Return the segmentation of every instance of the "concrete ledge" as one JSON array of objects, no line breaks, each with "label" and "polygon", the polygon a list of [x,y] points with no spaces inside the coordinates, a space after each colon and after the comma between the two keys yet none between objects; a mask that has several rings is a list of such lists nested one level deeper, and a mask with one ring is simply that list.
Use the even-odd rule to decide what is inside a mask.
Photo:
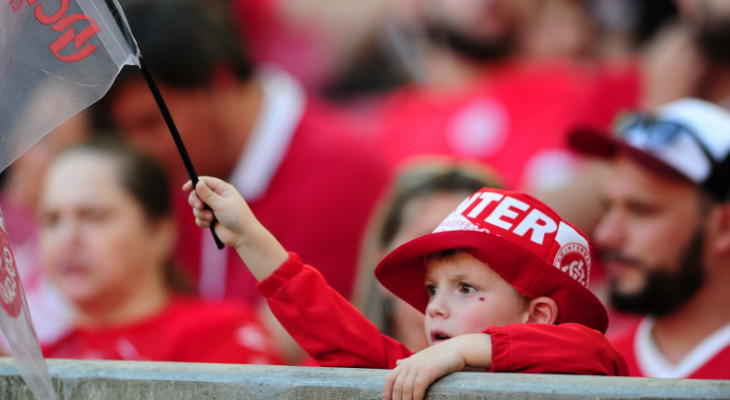
[{"label": "concrete ledge", "polygon": [[[181,399],[238,400],[289,399],[381,399],[383,382],[388,371],[383,370],[206,364],[110,361],[48,360],[51,375],[60,400],[134,399],[177,400]],[[449,375],[431,386],[427,399],[638,399],[730,399],[730,381],[648,379],[560,375],[492,374],[476,372],[462,372]],[[0,358],[0,399],[34,400],[10,358]]]}]

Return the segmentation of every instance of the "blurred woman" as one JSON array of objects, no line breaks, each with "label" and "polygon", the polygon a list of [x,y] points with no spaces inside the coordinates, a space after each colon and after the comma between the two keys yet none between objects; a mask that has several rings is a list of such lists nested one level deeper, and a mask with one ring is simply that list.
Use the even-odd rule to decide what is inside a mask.
[{"label": "blurred woman", "polygon": [[212,303],[184,296],[170,260],[175,240],[175,226],[171,212],[169,185],[162,169],[147,157],[116,142],[99,140],[72,147],[58,156],[50,166],[39,201],[41,256],[46,272],[75,310],[75,328],[55,343],[43,347],[46,357],[69,358],[272,364],[280,360],[267,334],[248,309],[237,303]]}]

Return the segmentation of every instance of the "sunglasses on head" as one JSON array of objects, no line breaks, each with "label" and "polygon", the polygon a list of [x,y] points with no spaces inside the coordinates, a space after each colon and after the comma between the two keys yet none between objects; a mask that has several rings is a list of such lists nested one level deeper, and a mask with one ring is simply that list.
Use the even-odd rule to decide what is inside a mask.
[{"label": "sunglasses on head", "polygon": [[718,162],[712,155],[704,143],[693,130],[679,123],[668,120],[661,120],[652,115],[644,113],[632,113],[619,118],[614,130],[626,143],[641,149],[648,149],[660,153],[683,138],[691,140],[703,154],[710,165],[710,173],[700,185],[719,201],[727,201],[730,197],[730,155]]},{"label": "sunglasses on head", "polygon": [[633,113],[620,118],[616,124],[615,130],[622,139],[627,142],[638,147],[650,149],[656,151],[660,151],[672,145],[679,139],[683,137],[689,137],[699,148],[703,153],[714,169],[718,164],[707,148],[694,131],[679,123],[668,120],[660,120],[651,115],[642,113]]}]

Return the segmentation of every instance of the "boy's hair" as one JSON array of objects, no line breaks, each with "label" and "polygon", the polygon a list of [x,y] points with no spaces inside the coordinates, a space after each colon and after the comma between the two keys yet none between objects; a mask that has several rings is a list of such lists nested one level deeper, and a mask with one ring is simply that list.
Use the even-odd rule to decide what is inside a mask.
[{"label": "boy's hair", "polygon": [[556,302],[559,309],[557,323],[575,322],[605,332],[608,322],[606,310],[600,302],[588,289],[591,260],[591,245],[587,236],[540,201],[526,194],[489,188],[483,188],[467,198],[432,233],[410,241],[395,249],[382,260],[375,270],[376,277],[390,291],[423,312],[428,302],[427,292],[423,290],[426,256],[452,249],[460,250],[486,263],[521,294],[529,298],[548,296]]}]

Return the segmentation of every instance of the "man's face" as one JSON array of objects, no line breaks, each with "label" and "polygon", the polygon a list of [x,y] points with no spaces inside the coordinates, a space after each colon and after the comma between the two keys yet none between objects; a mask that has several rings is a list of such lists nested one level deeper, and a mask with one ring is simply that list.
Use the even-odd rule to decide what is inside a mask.
[{"label": "man's face", "polygon": [[628,158],[619,157],[613,164],[604,186],[605,213],[594,234],[595,243],[603,253],[611,284],[611,294],[614,306],[624,311],[662,315],[674,311],[696,292],[702,282],[703,217],[700,206],[700,192],[691,185],[669,179],[649,171]]},{"label": "man's face", "polygon": [[[125,139],[135,146],[150,154],[160,162],[176,181],[187,177],[185,169],[169,130],[148,87],[142,79],[134,79],[126,82],[114,92],[115,94],[111,101],[110,113],[113,122]],[[161,87],[164,98],[188,152],[199,174],[211,174],[208,164],[216,160],[215,153],[214,121],[209,99],[205,91],[192,89],[184,90]]]}]

